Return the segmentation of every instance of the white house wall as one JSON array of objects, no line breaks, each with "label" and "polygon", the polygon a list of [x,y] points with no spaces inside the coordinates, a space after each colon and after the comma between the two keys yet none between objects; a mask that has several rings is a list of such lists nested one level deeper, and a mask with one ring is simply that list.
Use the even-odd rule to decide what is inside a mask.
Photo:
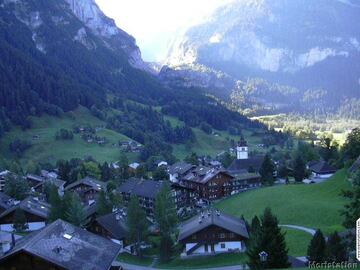
[{"label": "white house wall", "polygon": [[[215,253],[220,253],[238,250],[240,251],[244,251],[243,246],[241,241],[230,241],[228,242],[220,242],[214,245],[214,249]],[[211,253],[211,245],[208,245],[208,252],[205,252],[205,247],[206,246],[202,245],[201,246],[192,252],[192,254],[202,254]],[[198,243],[187,243],[186,246],[186,252],[188,251]],[[221,247],[222,244],[225,244],[224,248]]]}]

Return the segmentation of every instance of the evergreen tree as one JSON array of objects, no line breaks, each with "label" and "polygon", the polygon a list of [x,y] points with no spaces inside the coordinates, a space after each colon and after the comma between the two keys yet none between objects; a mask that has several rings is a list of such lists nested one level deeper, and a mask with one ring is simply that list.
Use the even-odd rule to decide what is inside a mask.
[{"label": "evergreen tree", "polygon": [[6,177],[4,192],[9,196],[18,200],[23,200],[28,194],[30,190],[29,186],[26,180],[25,181],[22,177],[15,175],[11,174]]},{"label": "evergreen tree", "polygon": [[69,197],[70,200],[65,203],[69,206],[66,209],[65,218],[68,222],[76,226],[84,228],[88,221],[85,209],[84,208],[79,197],[76,193],[72,193]]},{"label": "evergreen tree", "polygon": [[146,219],[146,215],[144,211],[141,207],[138,199],[136,196],[132,196],[129,203],[127,212],[128,214],[127,223],[129,230],[129,240],[134,243],[134,250],[137,255],[141,257],[142,255],[140,245],[146,238],[148,234],[148,223]]},{"label": "evergreen tree", "polygon": [[49,188],[49,195],[48,195],[50,206],[49,221],[52,222],[58,219],[65,219],[65,214],[64,203],[58,193],[56,186],[52,185]]},{"label": "evergreen tree", "polygon": [[28,229],[28,225],[26,222],[26,218],[24,212],[21,208],[17,208],[15,211],[14,215],[13,224],[13,228],[14,228],[16,232],[22,232]]},{"label": "evergreen tree", "polygon": [[299,152],[296,156],[294,161],[293,162],[293,173],[295,180],[295,181],[300,182],[305,179],[306,175],[306,166],[304,161]]},{"label": "evergreen tree", "polygon": [[[261,219],[261,226],[259,230],[258,226],[258,222],[255,217],[252,223],[254,227],[255,233],[250,235],[250,244],[247,252],[249,259],[248,265],[251,269],[272,268],[288,268],[290,265],[288,261],[288,249],[287,249],[284,235],[278,225],[278,221],[276,217],[272,214],[270,209],[266,208]],[[268,255],[266,262],[261,262],[259,254],[264,250]]]},{"label": "evergreen tree", "polygon": [[160,249],[160,258],[162,262],[166,262],[170,260],[172,253],[172,248],[173,242],[171,236],[175,229],[178,219],[177,220],[176,208],[175,203],[172,197],[171,191],[169,186],[166,184],[158,194],[156,198],[155,205],[155,220],[159,226],[161,238]]},{"label": "evergreen tree", "polygon": [[329,237],[327,244],[327,247],[326,251],[327,261],[339,263],[346,261],[347,261],[347,256],[346,247],[341,238],[336,231]]},{"label": "evergreen tree", "polygon": [[105,215],[111,213],[113,208],[112,204],[107,196],[107,195],[104,190],[100,191],[97,202],[97,212],[100,216]]},{"label": "evergreen tree", "polygon": [[160,245],[159,249],[160,259],[161,262],[165,263],[169,261],[170,261],[173,251],[173,241],[170,235],[161,235]]},{"label": "evergreen tree", "polygon": [[261,180],[263,184],[273,185],[272,184],[274,183],[275,177],[274,179],[275,166],[271,159],[270,155],[268,154],[266,154],[264,158],[264,160],[260,169]]},{"label": "evergreen tree", "polygon": [[170,187],[166,184],[161,190],[158,194],[155,201],[155,219],[159,227],[161,233],[168,234],[172,233],[177,224],[178,220],[176,210],[176,206],[174,200],[172,196]]},{"label": "evergreen tree", "polygon": [[325,261],[326,257],[326,241],[321,231],[322,230],[317,230],[310,243],[308,249],[307,253],[309,262],[313,262],[320,263]]},{"label": "evergreen tree", "polygon": [[356,221],[360,216],[360,170],[359,170],[353,174],[352,179],[353,189],[348,191],[343,191],[342,193],[345,198],[349,200],[349,201],[346,205],[345,203],[344,209],[341,214],[345,217],[344,218],[343,224],[345,227],[350,229],[353,228]]},{"label": "evergreen tree", "polygon": [[101,173],[101,177],[100,179],[105,182],[109,181],[111,178],[111,170],[108,163],[106,162],[105,161],[103,165],[99,165],[99,166]]},{"label": "evergreen tree", "polygon": [[153,173],[153,178],[156,180],[169,180],[169,176],[165,169],[161,167],[157,167]]}]

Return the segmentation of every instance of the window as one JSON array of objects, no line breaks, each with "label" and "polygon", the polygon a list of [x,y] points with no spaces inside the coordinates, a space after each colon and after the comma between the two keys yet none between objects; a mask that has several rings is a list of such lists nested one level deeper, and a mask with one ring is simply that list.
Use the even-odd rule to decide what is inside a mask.
[{"label": "window", "polygon": [[234,238],[235,236],[235,234],[234,233],[230,233],[229,236],[230,238]]},{"label": "window", "polygon": [[225,247],[225,243],[221,243],[221,248],[224,249],[225,249],[226,245]]},{"label": "window", "polygon": [[193,240],[194,238],[194,240],[198,237],[194,234],[192,237]]},{"label": "window", "polygon": [[222,239],[225,238],[225,233],[221,233],[220,235],[220,239],[221,237]]}]

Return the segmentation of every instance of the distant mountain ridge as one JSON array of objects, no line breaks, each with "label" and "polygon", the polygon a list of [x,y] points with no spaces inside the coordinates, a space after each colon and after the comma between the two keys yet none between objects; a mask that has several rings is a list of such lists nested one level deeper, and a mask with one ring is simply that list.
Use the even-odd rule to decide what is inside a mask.
[{"label": "distant mountain ridge", "polygon": [[[197,66],[203,66],[215,72],[219,71],[233,78],[233,85],[236,89],[237,81],[246,82],[250,78],[259,78],[265,80],[270,84],[276,84],[296,88],[302,93],[298,96],[289,96],[289,98],[303,98],[306,92],[323,91],[322,100],[332,107],[337,107],[348,98],[360,98],[360,19],[360,10],[357,6],[356,1],[338,0],[319,0],[315,1],[303,0],[279,0],[275,1],[265,0],[235,0],[230,4],[220,8],[205,22],[189,29],[183,36],[179,37],[170,50],[166,63],[172,70],[166,69],[167,78],[176,77],[180,70],[194,70],[195,74],[200,72]],[[218,88],[218,93],[224,91],[230,93],[233,89]],[[208,83],[207,88],[217,88],[215,84]],[[192,77],[199,79],[202,75],[196,77],[193,73]]]}]

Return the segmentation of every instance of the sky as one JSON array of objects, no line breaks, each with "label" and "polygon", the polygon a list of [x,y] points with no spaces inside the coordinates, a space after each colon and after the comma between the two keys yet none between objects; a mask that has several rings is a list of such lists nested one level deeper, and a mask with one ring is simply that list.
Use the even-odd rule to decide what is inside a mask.
[{"label": "sky", "polygon": [[138,46],[140,47],[144,60],[149,61],[160,61],[164,59],[170,43],[176,35],[180,33],[190,26],[199,23],[205,17],[211,14],[211,12],[221,5],[224,4],[225,0],[95,0],[103,12],[109,17],[113,18],[118,26],[133,36],[137,41]]}]

